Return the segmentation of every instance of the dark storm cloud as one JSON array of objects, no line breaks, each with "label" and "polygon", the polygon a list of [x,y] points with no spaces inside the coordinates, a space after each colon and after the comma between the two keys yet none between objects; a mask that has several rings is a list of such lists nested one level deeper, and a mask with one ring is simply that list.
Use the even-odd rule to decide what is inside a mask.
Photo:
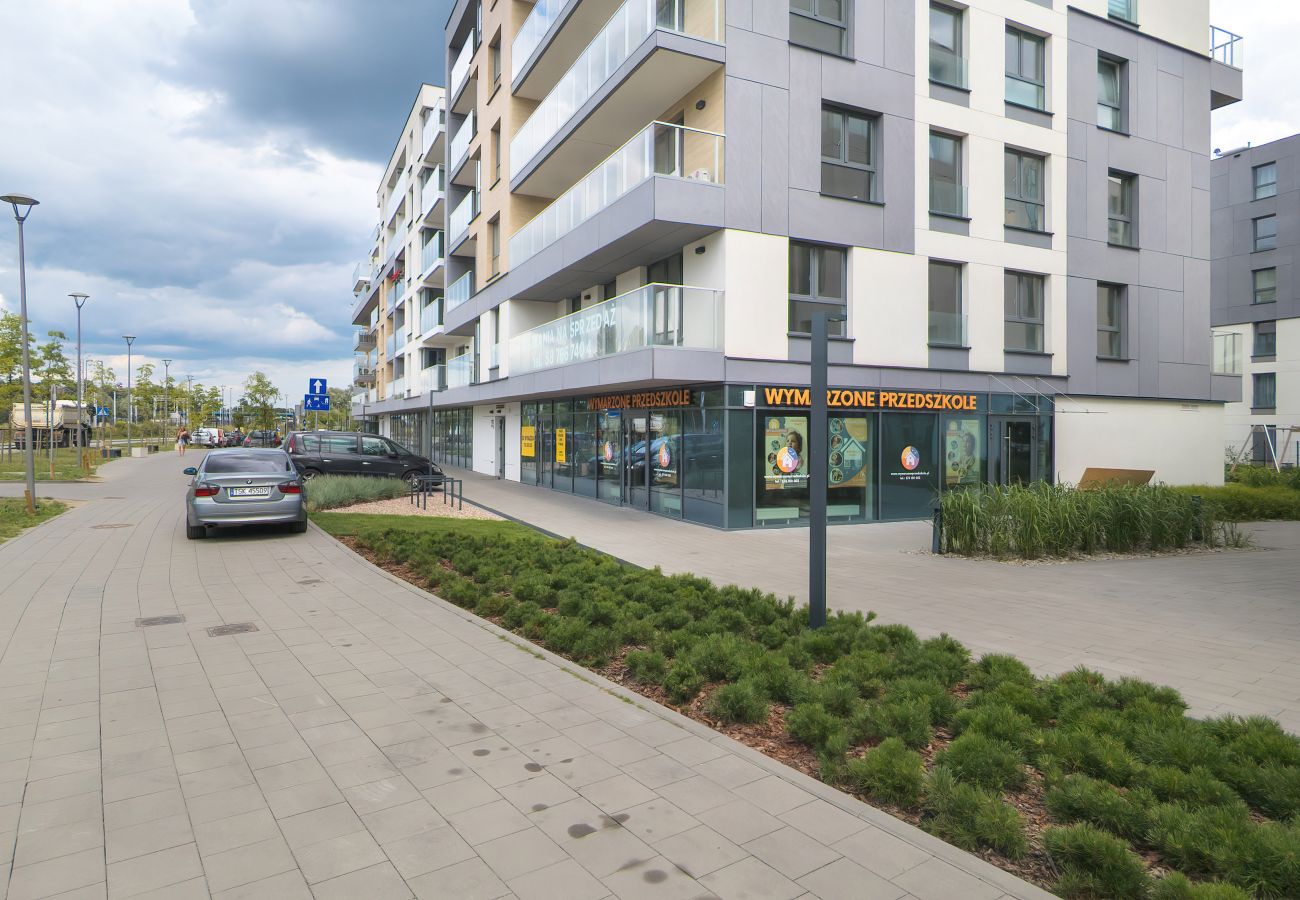
[{"label": "dark storm cloud", "polygon": [[308,144],[324,147],[341,156],[385,162],[421,81],[441,84],[444,70],[441,31],[449,12],[449,0],[192,0],[196,23],[179,48],[171,76],[198,89],[218,91],[224,100],[220,111],[206,123],[220,132],[240,125],[301,133]]}]

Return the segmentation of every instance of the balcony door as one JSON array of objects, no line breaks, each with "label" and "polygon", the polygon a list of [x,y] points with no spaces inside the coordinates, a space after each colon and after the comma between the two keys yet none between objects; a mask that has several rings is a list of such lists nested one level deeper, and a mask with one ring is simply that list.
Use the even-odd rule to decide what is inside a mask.
[{"label": "balcony door", "polygon": [[654,159],[654,174],[683,178],[683,133],[680,127],[684,122],[684,115],[680,113],[667,124],[658,123],[654,125],[653,147]]}]

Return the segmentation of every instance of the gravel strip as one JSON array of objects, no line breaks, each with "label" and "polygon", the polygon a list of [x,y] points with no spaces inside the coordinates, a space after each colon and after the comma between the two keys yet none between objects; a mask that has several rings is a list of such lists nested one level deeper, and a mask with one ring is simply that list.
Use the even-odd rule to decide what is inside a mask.
[{"label": "gravel strip", "polygon": [[418,515],[439,517],[492,520],[501,520],[500,516],[467,503],[460,509],[456,509],[450,504],[444,504],[442,494],[433,494],[428,499],[427,508],[423,508],[412,503],[405,497],[361,503],[328,511],[335,512],[398,515]]}]

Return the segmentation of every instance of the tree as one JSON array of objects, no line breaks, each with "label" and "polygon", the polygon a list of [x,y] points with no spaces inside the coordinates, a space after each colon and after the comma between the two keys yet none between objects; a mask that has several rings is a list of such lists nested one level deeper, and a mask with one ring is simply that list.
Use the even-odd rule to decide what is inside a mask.
[{"label": "tree", "polygon": [[215,385],[204,389],[201,385],[195,385],[195,401],[198,412],[198,421],[204,425],[214,421],[222,406],[221,389]]},{"label": "tree", "polygon": [[44,393],[48,394],[50,384],[57,385],[61,393],[66,394],[70,390],[76,389],[71,364],[62,350],[67,337],[62,331],[53,330],[46,333],[51,340],[39,346],[32,360],[33,380],[40,381],[44,389]]},{"label": "tree", "polygon": [[241,400],[241,405],[246,406],[248,415],[255,427],[263,429],[275,428],[275,414],[274,405],[279,393],[268,377],[260,371],[255,371],[244,382],[244,394]]},{"label": "tree", "polygon": [[21,319],[17,314],[0,311],[0,421],[7,421],[13,404],[21,401],[22,391],[21,347]]}]

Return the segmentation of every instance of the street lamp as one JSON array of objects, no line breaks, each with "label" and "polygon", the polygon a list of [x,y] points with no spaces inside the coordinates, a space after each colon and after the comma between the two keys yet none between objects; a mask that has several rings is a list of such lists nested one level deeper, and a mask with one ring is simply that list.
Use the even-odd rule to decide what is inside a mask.
[{"label": "street lamp", "polygon": [[132,397],[132,379],[131,360],[132,344],[135,339],[135,335],[124,335],[123,337],[127,344],[128,352],[128,359],[127,374],[128,378],[127,389],[127,436],[128,440],[127,457],[133,456],[132,437],[132,414],[133,410]]},{"label": "street lamp", "polygon": [[811,326],[810,411],[808,460],[810,501],[809,580],[809,627],[815,629],[825,625],[827,613],[826,588],[827,502],[829,455],[823,443],[827,440],[828,424],[827,400],[828,390],[828,321],[845,321],[846,315],[831,313],[824,311],[813,312]]},{"label": "street lamp", "polygon": [[164,385],[164,420],[170,428],[169,409],[169,377],[168,373],[171,359],[162,359],[165,368]]},{"label": "street lamp", "polygon": [[18,226],[21,349],[24,420],[24,454],[27,508],[29,513],[34,513],[37,507],[35,493],[33,434],[31,423],[31,387],[25,269],[24,223],[32,208],[40,202],[22,194],[9,194],[0,197],[0,202],[10,203]]},{"label": "street lamp", "polygon": [[81,322],[81,311],[89,295],[82,292],[74,292],[67,295],[74,300],[77,312],[77,377],[76,388],[77,410],[77,447],[82,450],[83,385],[82,337]]}]

